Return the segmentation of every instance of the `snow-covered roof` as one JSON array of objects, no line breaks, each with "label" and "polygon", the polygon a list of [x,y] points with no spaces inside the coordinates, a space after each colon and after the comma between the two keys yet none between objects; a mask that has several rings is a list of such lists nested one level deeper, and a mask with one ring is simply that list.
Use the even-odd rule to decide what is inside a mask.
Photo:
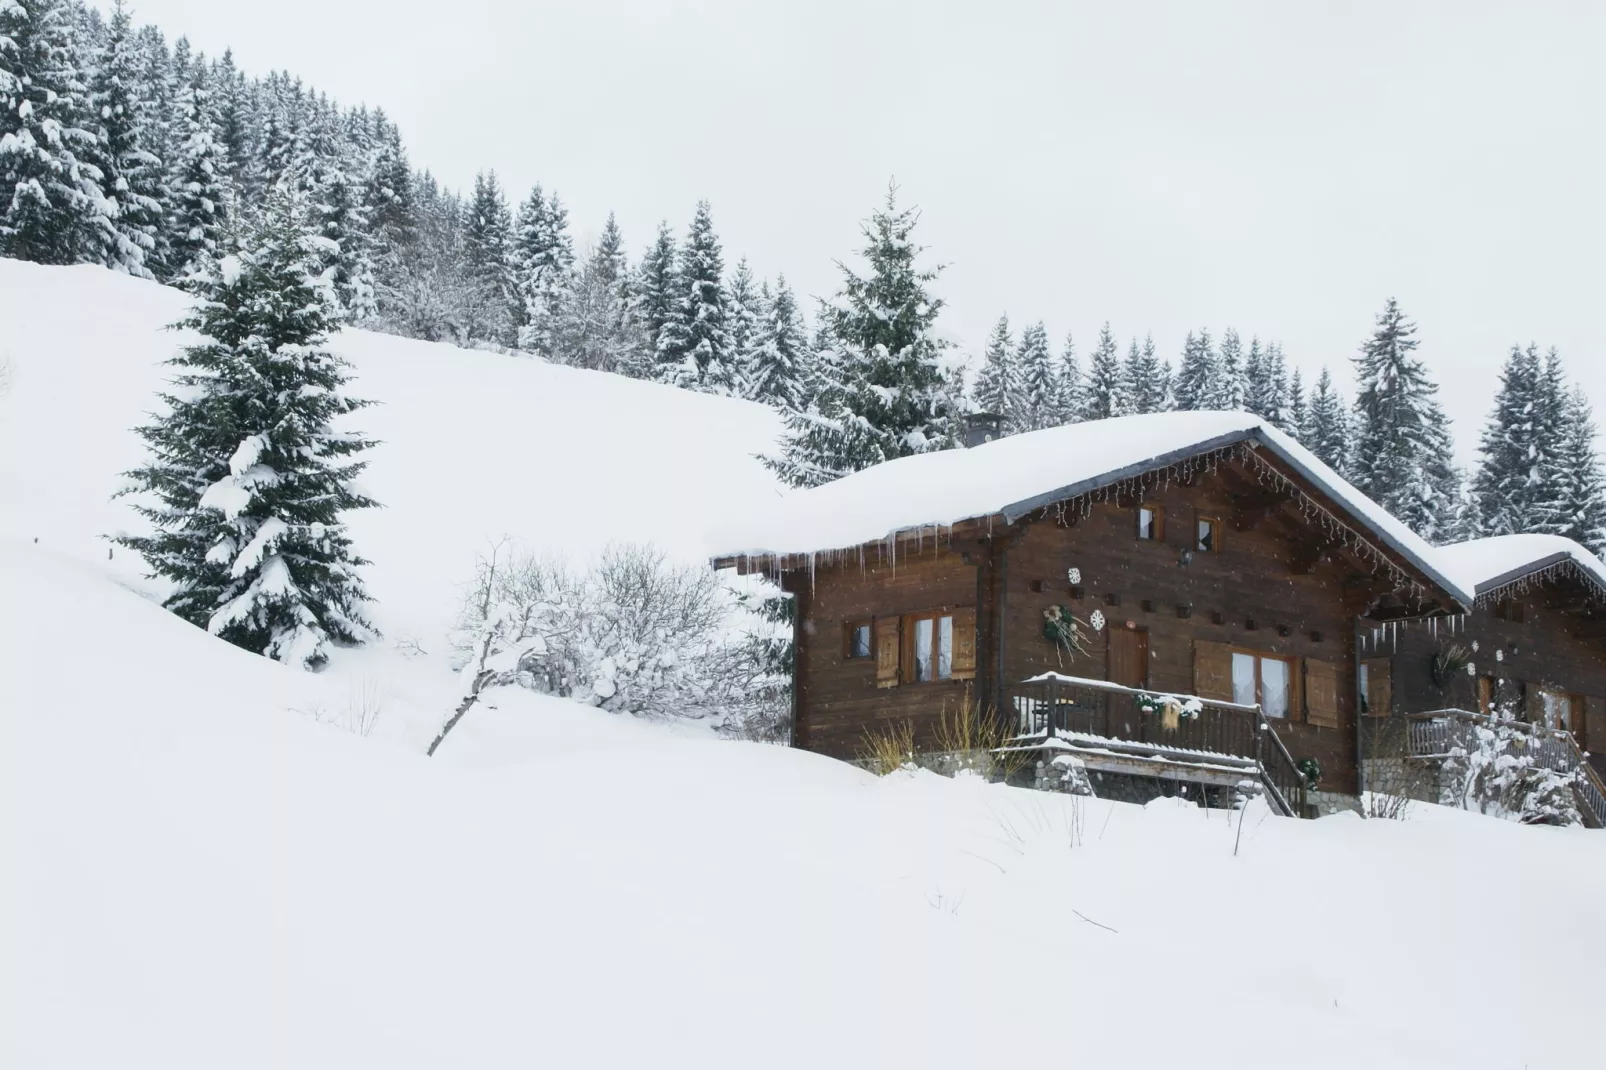
[{"label": "snow-covered roof", "polygon": [[792,491],[728,524],[714,540],[720,559],[813,553],[855,547],[914,529],[951,526],[961,521],[1000,515],[1011,522],[1039,507],[1242,441],[1257,444],[1332,498],[1350,514],[1348,520],[1463,603],[1471,604],[1473,591],[1443,574],[1428,544],[1379,505],[1356,490],[1302,446],[1261,419],[1248,413],[1199,411],[1150,414],[1083,422],[1002,438],[980,446],[917,455],[880,464],[819,487]]},{"label": "snow-covered roof", "polygon": [[1573,540],[1562,536],[1542,534],[1518,534],[1484,538],[1436,548],[1434,552],[1444,571],[1464,587],[1481,595],[1556,565],[1571,562],[1606,591],[1606,565],[1586,548]]}]

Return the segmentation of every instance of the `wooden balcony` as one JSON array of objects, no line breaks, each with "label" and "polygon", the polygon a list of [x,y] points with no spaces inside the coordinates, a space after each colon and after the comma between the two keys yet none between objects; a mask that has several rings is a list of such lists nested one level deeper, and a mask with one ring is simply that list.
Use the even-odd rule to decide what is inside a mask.
[{"label": "wooden balcony", "polygon": [[1242,787],[1263,793],[1274,810],[1285,816],[1303,816],[1307,783],[1258,706],[1127,687],[1105,681],[1048,673],[1020,682],[1009,693],[1019,733],[1009,748],[1075,756],[1088,770],[1227,788]]}]

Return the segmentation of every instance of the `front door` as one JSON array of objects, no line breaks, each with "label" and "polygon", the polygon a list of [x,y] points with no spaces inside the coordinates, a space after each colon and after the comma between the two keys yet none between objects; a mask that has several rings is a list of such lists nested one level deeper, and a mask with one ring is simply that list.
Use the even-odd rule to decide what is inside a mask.
[{"label": "front door", "polygon": [[[1148,635],[1145,630],[1126,628],[1111,628],[1108,633],[1107,662],[1107,679],[1111,682],[1134,688],[1147,688],[1149,661]],[[1112,694],[1109,698],[1107,713],[1108,734],[1116,738],[1136,740],[1141,739],[1143,720],[1136,703],[1131,696]]]}]

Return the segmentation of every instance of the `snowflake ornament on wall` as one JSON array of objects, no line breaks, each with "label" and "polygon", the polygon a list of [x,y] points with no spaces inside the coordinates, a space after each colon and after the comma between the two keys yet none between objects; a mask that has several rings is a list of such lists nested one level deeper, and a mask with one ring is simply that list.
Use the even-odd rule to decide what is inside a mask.
[{"label": "snowflake ornament on wall", "polygon": [[1095,609],[1089,617],[1089,625],[1096,631],[1102,631],[1105,624],[1105,618],[1101,610]]}]

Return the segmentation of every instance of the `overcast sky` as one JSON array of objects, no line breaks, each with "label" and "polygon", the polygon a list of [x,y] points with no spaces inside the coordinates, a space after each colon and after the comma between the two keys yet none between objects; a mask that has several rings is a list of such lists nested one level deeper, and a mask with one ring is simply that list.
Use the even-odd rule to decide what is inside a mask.
[{"label": "overcast sky", "polygon": [[785,272],[803,294],[826,294],[891,176],[923,211],[920,238],[948,269],[940,284],[947,333],[975,351],[1000,312],[1021,323],[1043,318],[1056,341],[1072,330],[1084,356],[1105,319],[1122,339],[1148,332],[1174,361],[1189,328],[1275,337],[1309,375],[1325,363],[1347,379],[1349,359],[1391,293],[1420,324],[1421,352],[1438,377],[1465,455],[1488,409],[1499,363],[1513,342],[1557,346],[1601,407],[1606,409],[1606,206],[1606,4],[1595,2],[1147,2],[724,2],[297,0],[135,0],[136,15],[212,54],[228,45],[249,74],[284,67],[343,102],[380,105],[400,124],[414,163],[463,188],[480,168],[495,168],[516,202],[536,180],[561,194],[583,241],[613,209],[637,253],[661,218],[683,233],[697,198],[708,197],[729,263],[745,253],[761,275]]}]

